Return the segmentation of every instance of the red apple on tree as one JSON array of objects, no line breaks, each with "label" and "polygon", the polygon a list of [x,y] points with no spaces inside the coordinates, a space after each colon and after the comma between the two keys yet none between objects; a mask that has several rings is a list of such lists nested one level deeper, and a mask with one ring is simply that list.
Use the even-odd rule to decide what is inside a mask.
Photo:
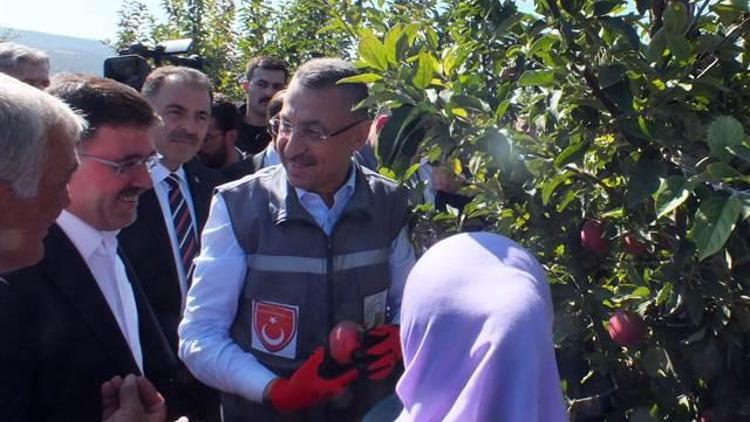
[{"label": "red apple on tree", "polygon": [[330,354],[334,361],[341,365],[348,365],[352,363],[352,352],[358,349],[362,346],[361,342],[361,338],[364,331],[360,324],[352,321],[341,321],[330,331],[328,339],[329,349]]},{"label": "red apple on tree", "polygon": [[581,244],[584,248],[594,253],[599,256],[603,256],[607,254],[609,247],[608,241],[605,237],[605,230],[603,224],[598,220],[590,219],[585,221],[580,232]]},{"label": "red apple on tree", "polygon": [[623,249],[628,253],[635,256],[642,256],[647,253],[647,249],[644,243],[639,240],[636,236],[630,233],[626,233],[623,237]]},{"label": "red apple on tree", "polygon": [[619,309],[609,318],[609,324],[607,328],[610,338],[617,344],[623,347],[632,347],[640,342],[646,332],[646,326],[640,316],[632,312]]}]

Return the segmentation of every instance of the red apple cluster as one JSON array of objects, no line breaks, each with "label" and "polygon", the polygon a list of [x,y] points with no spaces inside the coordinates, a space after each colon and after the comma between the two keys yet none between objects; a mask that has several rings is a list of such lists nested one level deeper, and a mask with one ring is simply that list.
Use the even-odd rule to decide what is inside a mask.
[{"label": "red apple cluster", "polygon": [[[605,256],[609,251],[609,242],[606,236],[606,232],[604,224],[600,220],[592,219],[588,219],[584,223],[581,229],[580,234],[581,244],[583,248],[601,257]],[[627,253],[634,256],[642,256],[646,255],[648,251],[646,245],[642,242],[633,233],[626,233],[622,238],[623,246],[623,250]]]}]

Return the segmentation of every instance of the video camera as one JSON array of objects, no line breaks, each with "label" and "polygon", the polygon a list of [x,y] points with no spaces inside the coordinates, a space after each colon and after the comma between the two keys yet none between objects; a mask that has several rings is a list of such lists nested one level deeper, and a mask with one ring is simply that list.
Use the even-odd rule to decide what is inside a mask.
[{"label": "video camera", "polygon": [[198,55],[182,56],[190,51],[193,46],[193,39],[181,39],[164,41],[155,46],[142,43],[134,44],[126,49],[118,51],[118,56],[105,59],[104,64],[104,76],[126,84],[139,91],[146,78],[153,68],[168,64],[184,66],[202,70],[203,61]]}]

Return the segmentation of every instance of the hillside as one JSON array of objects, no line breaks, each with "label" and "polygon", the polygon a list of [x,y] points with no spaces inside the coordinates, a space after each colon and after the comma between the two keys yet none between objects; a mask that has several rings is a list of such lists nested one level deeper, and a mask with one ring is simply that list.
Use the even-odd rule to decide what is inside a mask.
[{"label": "hillside", "polygon": [[51,73],[64,71],[85,73],[101,75],[103,71],[103,60],[115,54],[114,50],[97,40],[78,38],[10,28],[3,28],[2,32],[9,31],[8,40],[44,50],[50,55]]}]

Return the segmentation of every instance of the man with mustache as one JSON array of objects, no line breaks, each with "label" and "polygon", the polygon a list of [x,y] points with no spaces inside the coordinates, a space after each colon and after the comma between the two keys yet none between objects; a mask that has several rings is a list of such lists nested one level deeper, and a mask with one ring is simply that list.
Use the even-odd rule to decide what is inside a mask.
[{"label": "man with mustache", "polygon": [[251,154],[256,154],[264,150],[272,138],[267,129],[267,110],[269,102],[274,94],[285,87],[288,74],[286,66],[282,61],[272,57],[260,56],[249,61],[246,69],[245,80],[242,85],[247,94],[246,103],[240,107],[240,113],[244,116],[241,124],[236,146],[246,153]]},{"label": "man with mustache", "polygon": [[[45,256],[38,264],[7,274],[7,283],[0,291],[0,302],[4,310],[12,309],[23,317],[16,320],[0,318],[0,331],[3,335],[0,390],[10,393],[0,398],[0,415],[10,415],[6,420],[62,421],[102,420],[101,385],[116,376],[131,374],[146,375],[163,391],[167,391],[176,366],[176,360],[127,261],[118,249],[117,232],[135,220],[139,196],[152,185],[147,169],[156,159],[152,133],[160,121],[152,107],[132,88],[108,79],[90,76],[63,75],[54,81],[49,91],[85,116],[89,126],[76,149],[80,161],[67,186],[68,177],[77,164],[75,154],[59,139],[44,156],[61,167],[52,186],[46,186],[50,181],[42,177],[39,189],[55,189],[49,192],[51,204],[37,204],[44,209],[5,209],[20,218],[33,218],[38,213],[56,213],[56,206],[65,206],[44,240]],[[60,126],[56,135],[64,138],[74,136],[75,130]]]},{"label": "man with mustache", "polygon": [[[273,126],[276,148],[282,163],[218,188],[203,235],[203,243],[180,329],[180,356],[196,377],[221,390],[224,422],[242,422],[276,420],[335,421],[360,420],[373,403],[392,391],[401,358],[398,323],[403,283],[415,258],[408,239],[406,194],[394,182],[364,168],[351,158],[367,141],[371,122],[366,110],[351,110],[369,95],[365,83],[337,84],[339,80],[359,74],[352,64],[338,59],[313,59],[298,68],[286,92],[283,107]],[[355,358],[359,365],[330,365],[322,348],[332,328],[342,320],[353,320],[369,330]]]},{"label": "man with mustache", "polygon": [[[220,174],[204,166],[196,157],[209,129],[211,117],[212,88],[208,77],[198,70],[176,66],[163,66],[152,71],[143,84],[142,93],[163,120],[163,124],[155,132],[155,145],[162,158],[149,172],[154,189],[144,194],[138,206],[138,220],[119,235],[122,248],[130,259],[173,351],[177,351],[177,327],[182,315],[184,299],[190,285],[193,258],[199,251],[200,234],[208,213],[213,188],[222,181]],[[179,377],[176,394],[171,397],[170,410],[197,420],[218,420],[218,394],[197,382],[183,369]]]}]

